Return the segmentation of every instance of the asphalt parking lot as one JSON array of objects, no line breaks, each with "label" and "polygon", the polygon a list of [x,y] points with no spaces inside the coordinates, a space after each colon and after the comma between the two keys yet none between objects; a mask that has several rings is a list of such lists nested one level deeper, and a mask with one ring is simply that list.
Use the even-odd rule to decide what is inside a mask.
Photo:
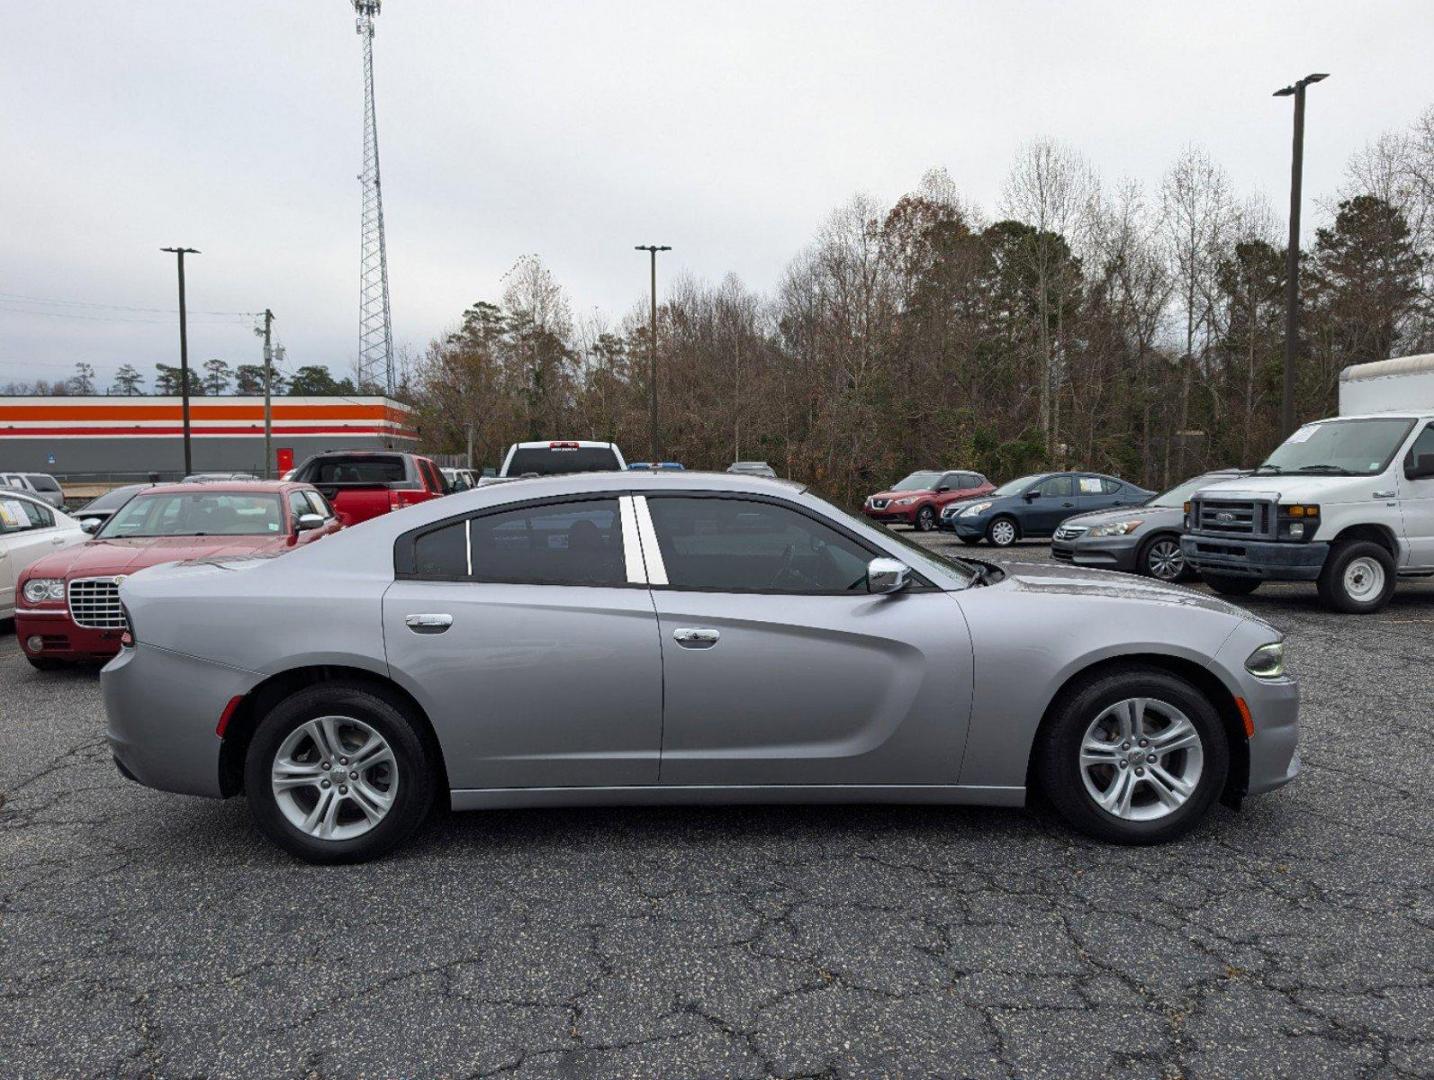
[{"label": "asphalt parking lot", "polygon": [[[1303,777],[1284,791],[1216,812],[1190,839],[1159,849],[1103,848],[1064,829],[1048,811],[867,807],[509,811],[451,816],[379,864],[320,870],[293,861],[257,837],[241,799],[220,803],[157,794],[121,779],[108,759],[96,673],[36,674],[20,657],[7,622],[0,661],[0,1077],[782,1076],[1123,1077],[1429,1077],[1434,1049],[1434,583],[1401,586],[1388,610],[1368,619],[1327,615],[1307,587],[1266,587],[1246,605],[1289,634],[1290,662],[1304,686]],[[1040,559],[1046,548],[1022,544],[1000,559]]]}]

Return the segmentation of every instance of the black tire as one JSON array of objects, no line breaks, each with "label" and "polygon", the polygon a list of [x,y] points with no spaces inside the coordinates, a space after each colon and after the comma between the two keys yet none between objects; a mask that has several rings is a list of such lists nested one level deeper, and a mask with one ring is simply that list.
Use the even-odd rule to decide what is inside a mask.
[{"label": "black tire", "polygon": [[[1388,602],[1395,588],[1395,560],[1384,547],[1371,541],[1343,541],[1336,544],[1328,555],[1318,581],[1318,593],[1323,604],[1334,611],[1352,614],[1369,614],[1381,610]],[[1370,582],[1369,590],[1362,592],[1357,589],[1360,581]]]},{"label": "black tire", "polygon": [[[1002,548],[1011,546],[1020,539],[1021,531],[1017,521],[1008,515],[1000,515],[988,523],[985,534],[986,541],[996,547]],[[1008,524],[1011,531],[1007,532],[997,526]]]},{"label": "black tire", "polygon": [[934,509],[930,506],[925,506],[918,511],[914,525],[916,530],[922,532],[929,532],[937,527],[937,521]]},{"label": "black tire", "polygon": [[[1229,769],[1230,751],[1225,729],[1213,705],[1199,689],[1178,676],[1156,668],[1115,668],[1079,685],[1058,701],[1034,751],[1035,774],[1047,796],[1070,825],[1089,836],[1112,843],[1138,845],[1165,843],[1184,835],[1203,818],[1224,787]],[[1089,727],[1110,705],[1134,696],[1164,702],[1183,712],[1200,735],[1203,762],[1199,779],[1185,802],[1166,816],[1144,821],[1121,818],[1099,806],[1087,789],[1080,768],[1081,745]]]},{"label": "black tire", "polygon": [[960,536],[959,538],[962,543],[968,546],[978,546],[981,542],[981,538],[977,537],[972,537]]},{"label": "black tire", "polygon": [[1200,579],[1214,591],[1222,595],[1233,596],[1245,596],[1254,593],[1261,584],[1261,579],[1252,577],[1222,575],[1201,572]]},{"label": "black tire", "polygon": [[[252,815],[260,830],[282,849],[308,862],[323,864],[361,862],[381,856],[408,838],[430,813],[435,799],[435,767],[404,707],[377,688],[357,683],[333,682],[307,687],[278,703],[259,723],[246,754],[244,780]],[[284,740],[297,728],[318,717],[334,715],[353,718],[374,729],[392,748],[397,770],[397,788],[392,805],[377,824],[361,835],[345,840],[323,840],[306,833],[289,821],[280,807],[271,784],[272,761]]]},{"label": "black tire", "polygon": [[67,666],[64,661],[51,658],[37,657],[26,654],[26,659],[33,668],[39,671],[46,672],[51,672],[61,670]]},{"label": "black tire", "polygon": [[[1189,578],[1189,570],[1180,548],[1179,535],[1172,533],[1162,533],[1151,537],[1143,543],[1137,555],[1136,568],[1138,573],[1168,583],[1178,582]],[[1173,573],[1166,572],[1169,565],[1168,559],[1156,558],[1157,554],[1170,555],[1172,543],[1176,565]]]}]

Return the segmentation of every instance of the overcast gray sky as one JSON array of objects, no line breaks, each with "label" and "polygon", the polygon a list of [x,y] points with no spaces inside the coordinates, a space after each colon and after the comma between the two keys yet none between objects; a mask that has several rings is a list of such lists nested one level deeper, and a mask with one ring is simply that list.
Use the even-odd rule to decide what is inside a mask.
[{"label": "overcast gray sky", "polygon": [[[1185,143],[1200,143],[1227,168],[1239,193],[1263,191],[1283,220],[1288,181],[1290,106],[1270,91],[1313,70],[1333,77],[1311,91],[1306,153],[1306,236],[1317,222],[1309,201],[1334,193],[1349,155],[1382,131],[1405,126],[1434,96],[1427,73],[1434,48],[1434,2],[1409,2],[1191,3],[683,2],[563,3],[388,0],[377,27],[376,73],[395,342],[418,351],[475,300],[500,296],[503,275],[521,254],[538,253],[566,288],[578,315],[596,308],[616,319],[645,294],[647,265],[634,243],[671,243],[660,274],[736,275],[766,290],[835,206],[861,190],[887,202],[916,186],[926,169],[943,165],[968,200],[993,208],[1016,146],[1048,135],[1079,147],[1109,182],[1130,175],[1152,188]],[[177,242],[203,250],[190,264],[190,308],[203,313],[274,309],[291,367],[316,362],[348,374],[355,354],[361,116],[360,48],[347,0],[149,0],[126,2],[8,3],[0,49],[0,380],[64,377],[86,360],[107,380],[119,363],[176,362],[173,260],[156,249]],[[256,362],[260,351],[244,318],[193,315],[190,358]],[[117,305],[113,310],[13,298]]]}]

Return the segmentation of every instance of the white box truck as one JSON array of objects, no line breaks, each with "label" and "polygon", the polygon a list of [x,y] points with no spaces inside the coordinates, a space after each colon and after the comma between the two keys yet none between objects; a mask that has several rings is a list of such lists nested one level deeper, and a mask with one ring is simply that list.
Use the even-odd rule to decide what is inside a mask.
[{"label": "white box truck", "polygon": [[1397,579],[1434,576],[1434,353],[1350,366],[1340,374],[1339,416],[1302,425],[1250,475],[1200,489],[1187,505],[1181,545],[1187,563],[1216,591],[1229,595],[1249,595],[1265,580],[1314,581],[1325,606],[1348,614],[1381,610],[1393,593]]}]

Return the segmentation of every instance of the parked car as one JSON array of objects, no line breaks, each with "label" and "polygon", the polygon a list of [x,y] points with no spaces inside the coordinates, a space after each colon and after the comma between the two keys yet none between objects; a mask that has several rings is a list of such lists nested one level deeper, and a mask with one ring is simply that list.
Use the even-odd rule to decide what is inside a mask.
[{"label": "parked car", "polygon": [[601,471],[621,471],[626,469],[625,459],[615,443],[579,440],[553,440],[516,443],[509,447],[496,477],[483,476],[479,481],[480,487],[523,478]]},{"label": "parked car", "polygon": [[1210,486],[1193,495],[1181,544],[1186,560],[1215,591],[1236,596],[1251,594],[1266,580],[1315,582],[1322,604],[1335,611],[1359,614],[1376,612],[1386,605],[1398,580],[1434,576],[1434,354],[1374,362],[1345,368],[1340,377],[1339,416],[1303,425],[1249,475]]},{"label": "parked car", "polygon": [[1195,575],[1185,562],[1180,546],[1185,504],[1198,489],[1246,474],[1241,471],[1227,468],[1197,476],[1137,506],[1080,514],[1066,519],[1054,532],[1051,553],[1055,560],[1080,565],[1140,574],[1171,582],[1185,580]]},{"label": "parked car", "polygon": [[905,523],[921,531],[929,531],[937,527],[943,510],[949,506],[993,491],[994,487],[983,474],[967,470],[941,471],[924,470],[912,473],[890,489],[868,497],[863,504],[863,512],[868,518],[885,523]]},{"label": "parked car", "polygon": [[377,516],[446,495],[446,486],[437,466],[429,458],[405,452],[391,451],[346,450],[325,452],[309,458],[293,472],[292,482],[313,484],[348,525],[355,525]]},{"label": "parked car", "polygon": [[1051,537],[1059,525],[1068,518],[1082,513],[1144,503],[1156,493],[1114,477],[1090,472],[1056,472],[1034,474],[1012,480],[973,502],[946,507],[942,514],[941,527],[952,529],[963,542],[974,545],[985,541],[995,546],[1006,547],[1020,539]]},{"label": "parked car", "polygon": [[10,618],[15,615],[17,581],[32,564],[50,553],[84,543],[88,538],[76,519],[27,493],[0,488],[0,619]]},{"label": "parked car", "polygon": [[442,467],[440,471],[451,493],[461,492],[477,486],[477,478],[471,470],[465,468],[447,467]]},{"label": "parked car", "polygon": [[87,503],[73,514],[87,533],[93,533],[119,509],[136,494],[155,486],[154,482],[122,486],[112,489]]},{"label": "parked car", "polygon": [[[86,542],[45,556],[27,567],[17,580],[16,632],[29,663],[41,669],[111,657],[118,651],[127,625],[118,596],[120,583],[143,568],[174,561],[277,554],[304,547],[341,529],[341,522],[317,490],[309,485],[258,481],[209,484],[159,485],[133,496]],[[224,618],[216,609],[203,616],[207,622]],[[235,619],[237,623],[253,627],[246,619]]]},{"label": "parked car", "polygon": [[1214,801],[1275,789],[1297,773],[1297,687],[1283,672],[1282,635],[1248,613],[1181,588],[1073,567],[1004,567],[939,556],[784,481],[678,472],[565,476],[483,488],[382,518],[280,559],[153,568],[126,579],[119,591],[134,637],[102,674],[110,746],[123,775],[162,790],[219,797],[245,792],[258,827],[287,851],[319,863],[376,856],[411,835],[437,803],[457,809],[584,804],[877,801],[1022,805],[1033,780],[1077,828],[1123,844],[1169,840],[1195,825]]},{"label": "parked car", "polygon": [[193,474],[184,477],[181,482],[186,483],[210,483],[230,481],[251,481],[261,479],[254,474],[243,472],[206,472]]},{"label": "parked car", "polygon": [[23,491],[56,509],[64,510],[65,498],[61,485],[53,477],[47,474],[20,472],[0,473],[0,484],[5,488]]},{"label": "parked car", "polygon": [[771,478],[776,478],[777,474],[774,468],[768,463],[764,461],[737,461],[728,466],[726,473]]}]

